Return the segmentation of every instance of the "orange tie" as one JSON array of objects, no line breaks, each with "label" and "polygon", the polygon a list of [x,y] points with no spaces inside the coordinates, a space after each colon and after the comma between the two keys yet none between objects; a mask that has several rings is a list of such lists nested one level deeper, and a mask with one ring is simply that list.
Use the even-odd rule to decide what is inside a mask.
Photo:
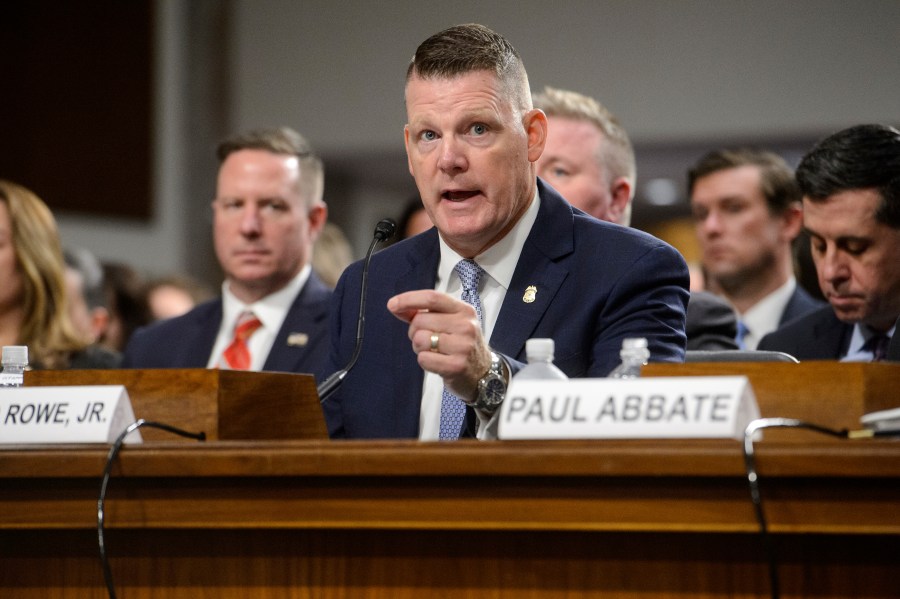
[{"label": "orange tie", "polygon": [[251,312],[247,311],[241,313],[236,324],[232,343],[227,347],[223,353],[224,362],[230,369],[237,370],[245,370],[249,369],[251,361],[251,357],[246,341],[262,324],[260,320]]}]

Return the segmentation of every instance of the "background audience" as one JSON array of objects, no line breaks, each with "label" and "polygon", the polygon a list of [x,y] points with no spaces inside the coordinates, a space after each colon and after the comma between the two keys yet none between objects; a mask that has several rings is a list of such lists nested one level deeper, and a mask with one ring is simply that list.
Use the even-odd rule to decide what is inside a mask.
[{"label": "background audience", "polygon": [[830,305],[826,305],[786,325],[763,339],[759,348],[787,352],[800,359],[821,359],[855,361],[880,361],[885,359],[900,316],[900,131],[891,127],[873,124],[856,126],[837,132],[818,143],[802,160],[797,170],[797,180],[803,195],[804,225],[810,237],[812,254],[821,287]]},{"label": "background audience", "polygon": [[153,321],[166,319],[181,315],[189,311],[196,305],[211,299],[215,296],[215,292],[206,285],[187,275],[177,274],[152,279],[148,282],[145,289],[146,302],[149,310],[150,316]]},{"label": "background audience", "polygon": [[347,238],[341,229],[333,223],[326,222],[315,243],[311,262],[313,270],[329,288],[334,288],[342,272],[354,259],[352,248]]},{"label": "background audience", "polygon": [[118,366],[120,356],[94,345],[88,334],[78,330],[71,319],[65,277],[65,264],[55,221],[49,209],[39,197],[29,190],[12,182],[0,180],[0,294],[0,345],[24,345],[28,347],[30,367],[40,369],[83,368],[108,368]]},{"label": "background audience", "polygon": [[103,269],[99,260],[89,251],[83,248],[71,248],[64,251],[65,273],[70,313],[73,323],[80,332],[93,343],[100,339],[108,327],[109,319],[103,276]]},{"label": "background audience", "polygon": [[[629,226],[636,181],[636,161],[633,147],[626,131],[613,114],[595,99],[573,91],[548,88],[534,95],[535,107],[544,110],[548,119],[548,133],[544,151],[537,163],[538,175],[551,184],[574,206],[596,218],[625,226]],[[700,294],[692,289],[686,316],[687,350],[713,350],[738,349],[735,340],[737,328],[736,314],[729,304],[717,296],[707,293]],[[597,256],[598,268],[604,257]],[[692,285],[697,277],[691,275]]]},{"label": "background audience", "polygon": [[146,297],[144,280],[141,274],[128,264],[117,262],[103,262],[104,284],[109,315],[108,326],[99,340],[102,345],[119,353],[123,351],[133,333],[139,328],[146,325],[152,320]]},{"label": "background audience", "polygon": [[800,193],[790,168],[782,158],[770,152],[752,149],[715,150],[704,156],[688,173],[688,191],[700,247],[706,289],[727,299],[739,315],[737,342],[741,348],[755,349],[760,339],[783,324],[816,308],[820,304],[798,285],[793,270],[792,242],[799,235],[802,224]]},{"label": "background audience", "polygon": [[327,208],[323,200],[324,171],[322,163],[299,132],[286,128],[252,131],[224,140],[217,150],[220,165],[213,204],[213,238],[217,257],[225,275],[221,297],[204,303],[181,316],[157,322],[135,333],[125,350],[124,365],[135,368],[179,368],[201,367],[314,373],[326,358],[331,291],[311,268],[313,246],[327,219]]}]

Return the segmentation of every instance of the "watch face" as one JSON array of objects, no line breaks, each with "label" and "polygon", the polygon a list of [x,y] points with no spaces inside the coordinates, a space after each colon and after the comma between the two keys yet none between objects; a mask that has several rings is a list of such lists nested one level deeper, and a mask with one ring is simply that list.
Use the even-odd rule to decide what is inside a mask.
[{"label": "watch face", "polygon": [[484,398],[487,403],[494,404],[502,402],[506,391],[506,384],[502,377],[492,373],[484,380],[483,390],[484,388]]}]

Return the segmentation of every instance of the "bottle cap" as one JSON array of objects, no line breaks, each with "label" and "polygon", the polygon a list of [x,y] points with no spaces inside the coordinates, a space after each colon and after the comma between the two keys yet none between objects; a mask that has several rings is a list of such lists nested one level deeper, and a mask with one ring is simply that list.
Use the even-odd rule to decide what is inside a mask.
[{"label": "bottle cap", "polygon": [[646,338],[623,338],[622,349],[639,349],[648,347],[648,342]]},{"label": "bottle cap", "polygon": [[19,364],[24,366],[28,366],[28,350],[27,346],[3,346],[2,351],[2,365],[6,365]]},{"label": "bottle cap", "polygon": [[533,338],[526,341],[526,356],[531,359],[553,359],[555,347],[554,340],[549,338]]}]

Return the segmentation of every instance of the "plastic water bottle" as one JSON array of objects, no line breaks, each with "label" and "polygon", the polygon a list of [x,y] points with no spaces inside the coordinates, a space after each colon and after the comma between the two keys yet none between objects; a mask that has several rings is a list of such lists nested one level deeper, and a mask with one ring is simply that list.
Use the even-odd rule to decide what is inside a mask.
[{"label": "plastic water bottle", "polygon": [[568,379],[564,372],[553,364],[555,346],[553,339],[533,338],[526,341],[526,350],[527,364],[512,378],[516,380],[529,379],[533,380],[540,379]]},{"label": "plastic water bottle", "polygon": [[27,346],[3,346],[0,361],[2,364],[2,373],[0,373],[0,387],[19,387],[23,386],[24,378],[24,372],[28,365],[28,350]]},{"label": "plastic water bottle", "polygon": [[609,378],[626,379],[639,378],[641,373],[641,367],[648,362],[650,354],[648,347],[648,343],[646,338],[624,338],[620,352],[621,363],[609,374]]}]

